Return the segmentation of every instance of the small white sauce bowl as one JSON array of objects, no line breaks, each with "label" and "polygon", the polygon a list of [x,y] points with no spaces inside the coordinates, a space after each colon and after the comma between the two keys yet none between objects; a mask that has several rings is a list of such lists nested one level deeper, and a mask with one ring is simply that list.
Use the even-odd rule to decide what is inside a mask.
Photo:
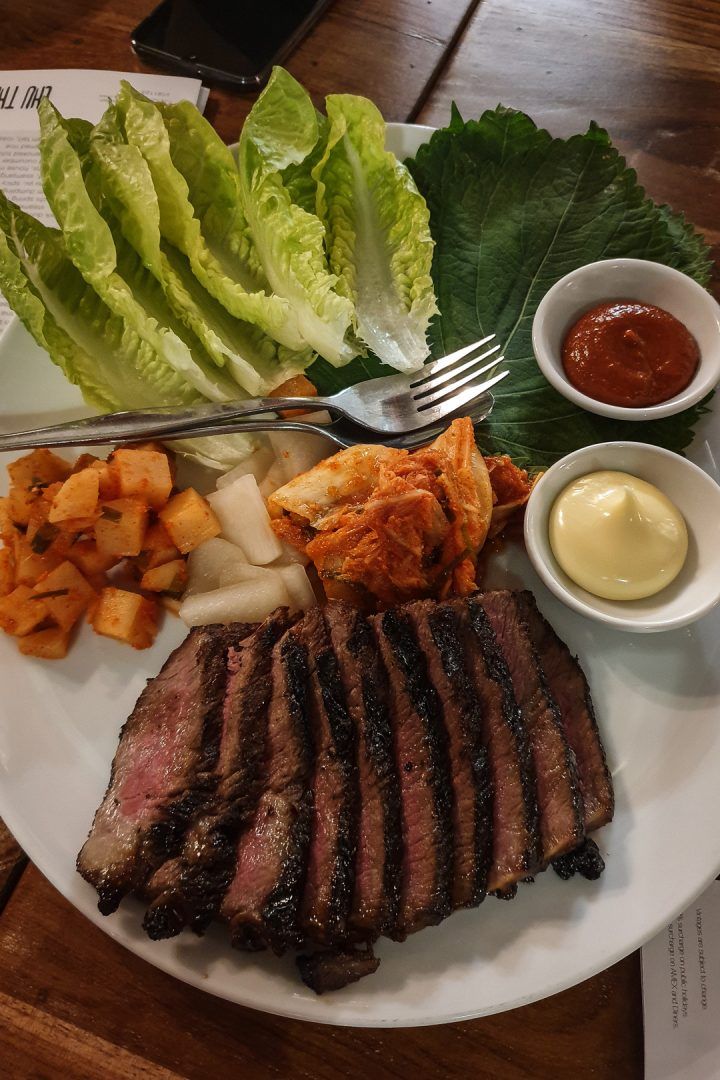
[{"label": "small white sauce bowl", "polygon": [[[656,262],[636,259],[615,259],[590,263],[569,273],[548,290],[539,305],[534,318],[532,332],[533,349],[540,369],[554,388],[571,402],[593,413],[628,421],[644,421],[678,413],[698,402],[720,382],[720,307],[709,293],[689,276]],[[666,310],[686,326],[699,345],[700,359],[697,371],[685,390],[665,402],[652,406],[633,408],[603,403],[577,390],[569,381],[562,365],[561,352],[565,336],[582,314],[601,304],[613,300],[631,300],[651,304]]]},{"label": "small white sauce bowl", "polygon": [[[672,452],[646,444],[631,442],[610,442],[587,447],[570,454],[551,467],[535,485],[527,505],[524,527],[526,549],[534,568],[551,592],[573,610],[618,629],[638,633],[658,632],[677,628],[698,620],[720,602],[720,487],[699,467]],[[559,566],[553,555],[549,539],[549,519],[555,500],[568,484],[585,475],[600,470],[624,471],[655,485],[678,507],[687,524],[689,544],[686,562],[675,580],[654,596],[636,601],[607,600],[595,596],[574,583]]]}]

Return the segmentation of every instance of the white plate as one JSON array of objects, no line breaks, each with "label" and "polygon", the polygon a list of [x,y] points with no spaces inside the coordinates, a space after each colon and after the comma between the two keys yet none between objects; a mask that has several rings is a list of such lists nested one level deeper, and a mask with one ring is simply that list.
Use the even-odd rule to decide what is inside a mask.
[{"label": "white plate", "polygon": [[[86,631],[65,662],[53,663],[20,658],[13,642],[0,634],[0,814],[33,861],[66,898],[116,940],[157,967],[220,997],[265,1011],[318,1022],[366,1026],[416,1025],[448,1022],[509,1009],[560,991],[606,968],[655,934],[704,889],[720,868],[720,612],[686,630],[638,638],[597,625],[566,609],[545,590],[518,549],[497,567],[498,579],[532,587],[544,613],[577,653],[588,674],[615,782],[617,807],[614,823],[596,835],[608,867],[599,882],[562,881],[550,870],[533,885],[522,886],[511,904],[489,898],[478,910],[462,912],[400,945],[383,941],[377,948],[382,961],[378,973],[345,990],[318,998],[300,983],[291,959],[240,955],[227,948],[221,927],[201,941],[188,934],[169,942],[151,943],[140,929],[142,906],[130,900],[110,919],[97,914],[94,891],[74,872],[75,859],[105,789],[118,732],[143,685],[184,635],[177,621],[168,619],[153,649],[138,653]],[[0,430],[60,421],[81,411],[80,398],[16,323],[0,342]],[[696,443],[695,460],[717,477],[711,447],[720,448],[720,423],[710,417]],[[406,129],[393,133],[393,148],[411,153],[424,133]]]}]

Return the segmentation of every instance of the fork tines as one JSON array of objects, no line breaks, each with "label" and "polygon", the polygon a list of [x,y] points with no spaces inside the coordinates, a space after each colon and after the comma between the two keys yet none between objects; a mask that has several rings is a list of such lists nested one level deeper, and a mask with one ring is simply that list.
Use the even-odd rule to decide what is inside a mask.
[{"label": "fork tines", "polygon": [[[410,384],[413,400],[417,403],[418,411],[423,411],[456,394],[463,387],[475,382],[482,376],[496,368],[505,359],[502,354],[498,355],[501,345],[496,344],[487,349],[482,349],[495,338],[495,334],[491,334],[436,361],[428,363],[415,381]],[[460,396],[467,398],[472,396],[471,392],[484,392],[503,378],[508,372],[504,372],[498,376],[492,377],[475,387],[470,387]]]}]

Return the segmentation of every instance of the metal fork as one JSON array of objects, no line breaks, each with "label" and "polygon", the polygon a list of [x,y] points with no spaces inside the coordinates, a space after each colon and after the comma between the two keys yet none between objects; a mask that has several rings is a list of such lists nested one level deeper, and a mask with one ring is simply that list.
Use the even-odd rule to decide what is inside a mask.
[{"label": "metal fork", "polygon": [[[301,419],[249,419],[242,422],[241,432],[298,431],[322,435],[342,449],[359,444],[379,444],[400,449],[412,450],[431,443],[447,426],[443,421],[416,431],[392,436],[373,432],[342,416],[327,424]],[[100,436],[83,444],[78,438],[70,444],[63,429],[67,425],[58,425],[17,436],[6,436],[12,442],[7,446],[2,440],[6,437],[0,435],[0,450],[28,449],[35,446],[54,447],[70,445],[95,445],[101,442]],[[237,431],[239,427],[232,421],[217,420],[203,425],[164,431],[163,438],[167,441],[229,434]],[[461,410],[457,415],[469,416],[476,426],[491,413],[494,403],[492,393],[486,393],[469,407]],[[131,444],[137,442],[137,432],[112,439],[114,445]],[[37,438],[38,433],[42,434],[42,440]],[[454,413],[444,421],[454,418]]]},{"label": "metal fork", "polygon": [[[38,446],[90,445],[106,443],[120,444],[152,437],[179,438],[244,431],[270,430],[276,421],[261,421],[258,413],[303,407],[313,410],[327,409],[355,425],[377,434],[396,436],[430,427],[476,403],[482,408],[489,390],[509,374],[507,370],[482,379],[503,361],[499,344],[481,351],[496,335],[490,336],[427,364],[418,372],[373,379],[326,397],[272,397],[181,408],[173,407],[116,412],[60,425],[0,436],[0,451],[20,450]],[[373,441],[367,438],[355,438],[354,442]]]},{"label": "metal fork", "polygon": [[[395,435],[386,435],[371,431],[342,416],[327,424],[321,424],[313,421],[305,422],[300,417],[295,420],[270,419],[243,421],[241,432],[294,431],[309,432],[324,436],[343,449],[360,444],[377,444],[394,448],[412,450],[427,445],[445,430],[447,423],[440,421],[428,427]],[[165,440],[227,434],[236,430],[232,422],[224,424],[220,422],[164,435]],[[489,416],[494,406],[494,399],[492,393],[487,393],[469,408],[461,409],[457,415],[468,416],[476,426]],[[445,421],[454,418],[456,414],[451,414]]]}]

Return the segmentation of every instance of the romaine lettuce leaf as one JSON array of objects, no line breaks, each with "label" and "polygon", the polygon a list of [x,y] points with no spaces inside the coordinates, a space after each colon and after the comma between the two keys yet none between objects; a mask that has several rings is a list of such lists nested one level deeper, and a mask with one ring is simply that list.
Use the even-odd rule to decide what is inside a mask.
[{"label": "romaine lettuce leaf", "polygon": [[267,279],[274,292],[292,304],[302,335],[321,356],[334,365],[346,364],[359,350],[346,339],[353,326],[354,314],[352,301],[336,292],[337,278],[329,269],[324,249],[325,231],[319,218],[294,202],[283,181],[283,173],[292,166],[300,166],[313,152],[320,136],[316,111],[306,91],[283,69],[275,68],[267,86],[253,107],[242,129],[238,153],[238,169],[244,209]]},{"label": "romaine lettuce leaf", "polygon": [[385,121],[375,105],[365,98],[348,95],[331,95],[325,100],[330,127],[325,153],[312,173],[318,184],[317,197],[318,211],[326,226],[330,266],[339,279],[338,290],[355,304],[359,336],[381,361],[399,370],[412,371],[421,367],[428,355],[426,336],[430,320],[437,310],[430,272],[433,248],[427,207],[406,167],[385,149]]},{"label": "romaine lettuce leaf", "polygon": [[[44,348],[69,381],[79,387],[87,403],[101,411],[111,411],[117,407],[114,389],[97,371],[97,363],[83,348],[73,342],[57,321],[42,297],[44,283],[33,260],[33,252],[28,253],[22,232],[15,215],[23,214],[0,193],[0,289],[10,305],[39,345]],[[47,235],[43,254],[44,270],[48,277],[57,280],[62,263],[67,263],[82,289],[90,289],[66,257],[60,234],[33,221],[33,225],[43,229]]]},{"label": "romaine lettuce leaf", "polygon": [[292,376],[304,370],[314,357],[309,349],[299,354],[278,345],[256,326],[234,318],[196,279],[186,256],[161,238],[159,208],[149,168],[138,148],[108,137],[108,122],[106,118],[92,141],[92,152],[99,174],[102,194],[118,222],[124,236],[159,282],[172,312],[202,343],[210,357],[221,367],[225,365],[237,384],[251,396],[267,393]]},{"label": "romaine lettuce leaf", "polygon": [[236,383],[250,396],[266,395],[295,375],[304,372],[316,356],[310,348],[298,351],[280,345],[256,326],[235,318],[198,282],[186,257],[171,245],[162,242],[163,280],[168,300],[175,311],[185,319],[213,356],[225,360]]},{"label": "romaine lettuce leaf", "polygon": [[281,173],[282,181],[292,201],[311,214],[317,214],[317,191],[318,187],[314,172],[325,152],[330,125],[326,117],[316,110],[316,116],[318,127],[318,139],[313,150],[302,162],[289,164]]},{"label": "romaine lettuce leaf", "polygon": [[555,141],[523,114],[501,107],[465,124],[455,108],[450,126],[436,133],[408,165],[429,206],[435,247],[433,275],[441,315],[430,326],[434,355],[441,355],[494,331],[499,337],[511,375],[495,389],[496,407],[479,432],[480,444],[488,451],[509,453],[519,464],[545,467],[576,448],[606,440],[629,439],[654,443],[679,452],[689,445],[702,405],[661,420],[639,424],[610,420],[575,407],[547,384],[534,359],[531,340],[532,320],[541,297],[556,281],[572,269],[595,260],[622,256],[644,258],[672,265],[706,285],[711,264],[706,243],[677,215],[650,202],[604,131],[592,124],[586,134]]},{"label": "romaine lettuce leaf", "polygon": [[[61,232],[44,226],[12,204],[0,192],[0,289],[35,340],[61,369],[70,382],[78,386],[87,404],[101,411],[168,405],[202,404],[206,399],[196,390],[118,315],[113,314],[68,258]],[[232,435],[176,442],[172,445],[179,451],[212,468],[226,470],[251,453],[255,442],[246,436]]]},{"label": "romaine lettuce leaf", "polygon": [[210,250],[231,277],[236,272],[242,279],[249,274],[254,289],[268,292],[268,285],[242,207],[236,162],[231,151],[195,106],[185,101],[172,104],[157,103],[168,133],[170,154],[173,164],[185,179],[193,209],[201,224],[202,234]]},{"label": "romaine lettuce leaf", "polygon": [[[225,255],[230,265],[231,274],[212,251],[203,233],[201,222],[195,213],[187,182],[172,160],[169,134],[158,107],[123,82],[116,104],[127,142],[139,149],[148,164],[159,205],[161,236],[187,256],[194,274],[205,288],[235,317],[256,325],[273,338],[291,349],[302,351],[309,343],[301,332],[296,314],[288,300],[280,295],[269,295],[263,288],[264,280],[258,280],[257,263],[243,260],[239,248]],[[206,202],[202,203],[207,217]]]},{"label": "romaine lettuce leaf", "polygon": [[118,225],[114,222],[113,237],[116,245],[118,261],[118,273],[146,315],[182,343],[191,361],[190,365],[175,364],[176,370],[209,400],[224,401],[246,396],[228,370],[218,366],[208,354],[202,343],[189,325],[192,320],[179,319],[168,304],[163,288],[156,278],[145,268],[134,249],[125,242]]},{"label": "romaine lettuce leaf", "polygon": [[[43,187],[50,206],[60,226],[68,253],[73,263],[114,314],[122,316],[144,340],[191,384],[210,400],[226,400],[235,396],[236,390],[233,380],[219,372],[198,341],[172,314],[165,301],[160,286],[126,244],[117,249],[119,238],[96,207],[93,195],[94,189],[86,190],[83,174],[83,163],[71,142],[75,129],[68,129],[48,99],[43,99],[39,107],[41,131],[40,152]],[[122,270],[118,265],[118,256],[122,256]]]}]

